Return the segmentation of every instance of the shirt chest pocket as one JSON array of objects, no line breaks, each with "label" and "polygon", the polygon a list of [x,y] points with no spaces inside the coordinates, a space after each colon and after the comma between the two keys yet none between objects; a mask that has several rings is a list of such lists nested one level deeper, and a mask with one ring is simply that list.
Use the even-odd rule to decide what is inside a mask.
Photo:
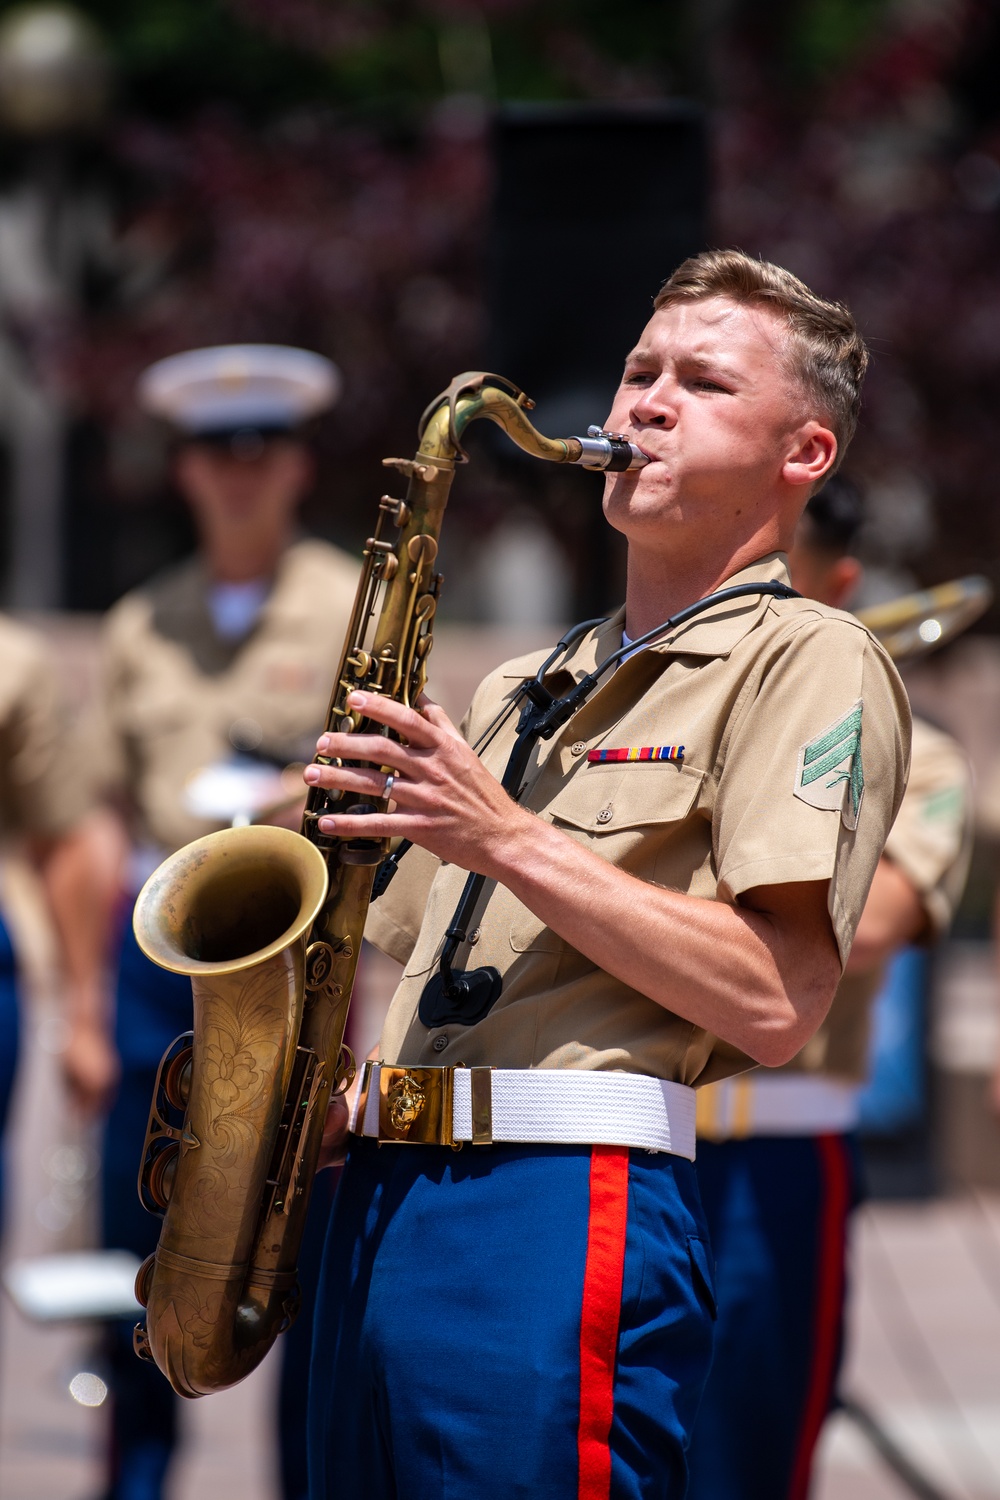
[{"label": "shirt chest pocket", "polygon": [[[552,824],[615,865],[643,879],[653,879],[665,845],[686,825],[694,812],[705,773],[670,761],[582,766],[544,809]],[[555,949],[562,941],[522,907],[511,925],[511,946],[518,952]]]},{"label": "shirt chest pocket", "polygon": [[705,773],[675,762],[636,762],[620,764],[590,765],[581,768],[550,802],[547,810],[554,825],[594,836],[593,850],[618,863],[619,839],[630,845],[655,835],[655,829],[686,820],[695,806]]}]

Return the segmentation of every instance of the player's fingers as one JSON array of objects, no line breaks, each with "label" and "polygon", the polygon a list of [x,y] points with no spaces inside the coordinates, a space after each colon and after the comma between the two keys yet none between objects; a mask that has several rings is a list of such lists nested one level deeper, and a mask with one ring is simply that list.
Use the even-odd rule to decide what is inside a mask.
[{"label": "player's fingers", "polygon": [[321,833],[343,838],[364,838],[379,839],[406,836],[409,822],[397,814],[372,813],[368,814],[348,814],[326,815],[320,817],[317,825]]},{"label": "player's fingers", "polygon": [[326,790],[358,793],[380,798],[385,796],[387,787],[390,795],[398,799],[400,789],[407,784],[404,778],[393,772],[391,784],[388,774],[376,768],[360,767],[311,765],[304,771],[304,778],[308,785],[317,786]]},{"label": "player's fingers", "polygon": [[418,700],[418,707],[427,721],[435,727],[458,739],[462,738],[457,727],[440,705],[423,693]]},{"label": "player's fingers", "polygon": [[353,761],[366,761],[377,766],[385,765],[397,770],[403,770],[409,759],[408,748],[397,741],[375,734],[344,734],[337,731],[321,735],[317,743],[317,754],[337,759]]},{"label": "player's fingers", "polygon": [[381,694],[355,691],[348,696],[347,705],[350,710],[361,714],[396,731],[402,738],[414,745],[430,748],[438,742],[439,732],[423,714]]}]

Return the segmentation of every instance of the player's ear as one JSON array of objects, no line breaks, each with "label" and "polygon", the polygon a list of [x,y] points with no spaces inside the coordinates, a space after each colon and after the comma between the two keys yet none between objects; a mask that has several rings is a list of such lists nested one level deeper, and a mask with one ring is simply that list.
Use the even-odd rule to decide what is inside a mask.
[{"label": "player's ear", "polygon": [[810,420],[795,433],[782,469],[782,477],[788,484],[816,486],[835,464],[838,448],[837,439],[831,430],[815,420]]}]

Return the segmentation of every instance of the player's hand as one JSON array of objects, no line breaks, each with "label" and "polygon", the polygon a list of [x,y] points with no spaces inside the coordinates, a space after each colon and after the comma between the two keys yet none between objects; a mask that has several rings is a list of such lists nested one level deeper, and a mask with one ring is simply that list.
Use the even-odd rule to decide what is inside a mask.
[{"label": "player's hand", "polygon": [[371,762],[370,766],[309,765],[303,775],[309,785],[356,794],[360,800],[384,798],[387,784],[386,766],[394,773],[387,813],[344,814],[319,818],[319,831],[345,838],[407,838],[447,861],[488,876],[501,873],[500,851],[513,839],[531,835],[534,819],[508,796],[496,778],[482,764],[440,706],[423,696],[418,712],[379,694],[355,692],[348,698],[348,707],[397,733],[399,741],[374,733],[321,735],[317,752],[334,759]]},{"label": "player's hand", "polygon": [[345,1160],[347,1152],[349,1109],[345,1095],[337,1095],[331,1098],[325,1122],[318,1164],[318,1170],[339,1165]]},{"label": "player's hand", "polygon": [[69,1034],[61,1055],[61,1066],[65,1085],[76,1108],[88,1119],[106,1112],[110,1106],[120,1075],[120,1064],[117,1052],[104,1026],[88,1020],[71,1023]]}]

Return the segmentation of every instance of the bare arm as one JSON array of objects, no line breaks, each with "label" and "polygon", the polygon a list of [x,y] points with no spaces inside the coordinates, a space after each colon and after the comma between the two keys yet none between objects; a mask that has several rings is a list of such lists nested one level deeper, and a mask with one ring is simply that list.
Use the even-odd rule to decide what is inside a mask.
[{"label": "bare arm", "polygon": [[117,1080],[118,1066],[112,1042],[108,968],[114,915],[121,888],[122,867],[127,848],[123,830],[114,813],[101,809],[93,811],[66,836],[35,848],[63,958],[66,981],[67,1042],[63,1055],[63,1072],[74,1100],[89,1114],[104,1107]]},{"label": "bare arm", "polygon": [[846,971],[851,974],[864,973],[884,963],[899,949],[921,937],[927,926],[927,915],[921,896],[909,879],[892,860],[883,855],[877,866],[870,891],[857,928]]},{"label": "bare arm", "polygon": [[[391,813],[323,819],[320,828],[344,836],[407,837],[448,861],[497,879],[549,926],[599,966],[677,1014],[733,1043],[758,1061],[774,1066],[791,1058],[821,1023],[840,977],[840,961],[826,905],[826,881],[771,886],[748,892],[738,907],[653,886],[619,870],[512,801],[435,704],[427,702],[422,715],[379,696],[355,694],[350,705],[407,737],[406,746],[375,736],[329,735],[320,740],[320,753],[392,766],[397,774]],[[310,766],[305,778],[313,784],[380,796],[386,779],[379,770]]]}]

